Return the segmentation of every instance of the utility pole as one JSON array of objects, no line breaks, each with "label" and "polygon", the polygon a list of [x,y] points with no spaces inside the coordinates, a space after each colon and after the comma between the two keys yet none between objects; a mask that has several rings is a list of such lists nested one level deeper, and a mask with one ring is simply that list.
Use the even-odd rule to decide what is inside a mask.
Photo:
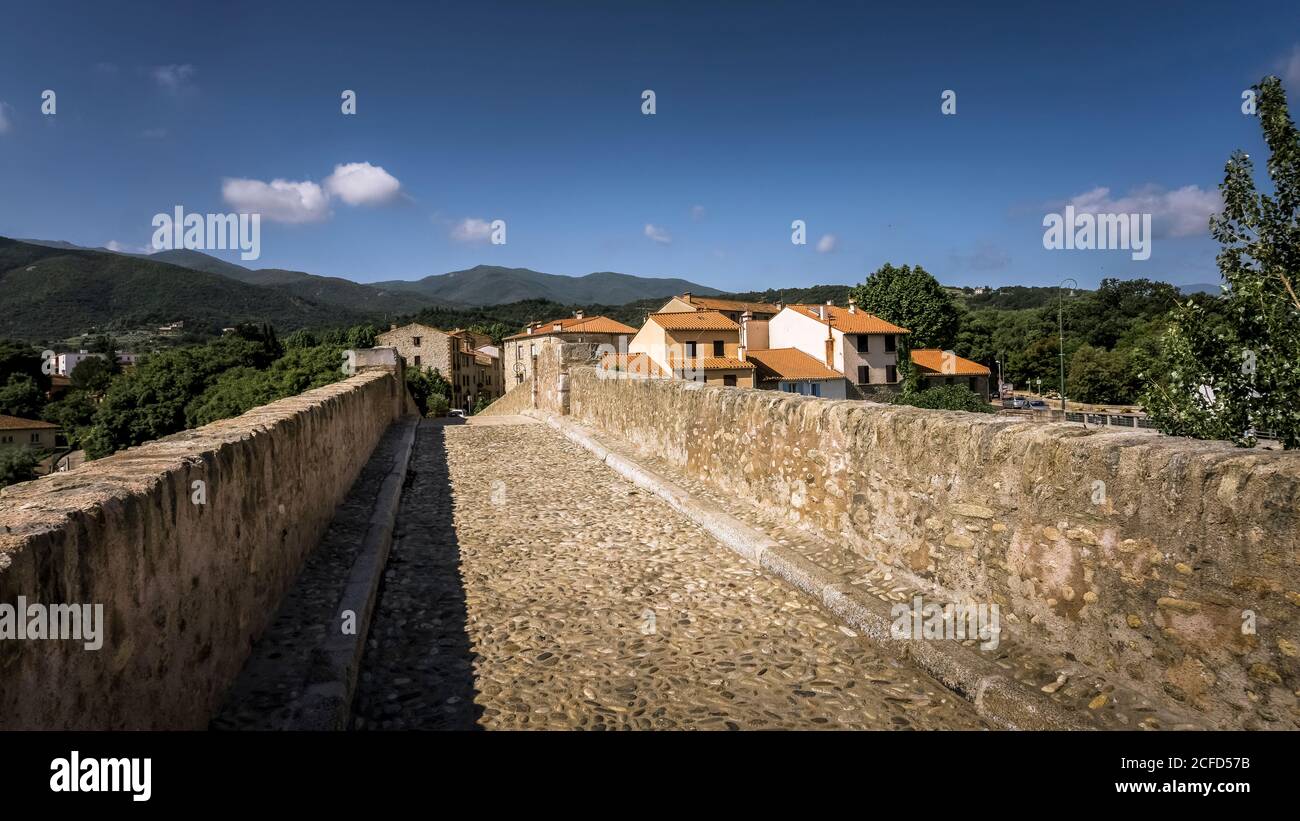
[{"label": "utility pole", "polygon": [[1077,281],[1072,278],[1065,278],[1058,287],[1058,323],[1060,374],[1060,386],[1062,417],[1062,421],[1065,421],[1065,415],[1067,407],[1064,372],[1063,322],[1063,295],[1062,290],[1067,282],[1072,283],[1071,292],[1078,287]]}]

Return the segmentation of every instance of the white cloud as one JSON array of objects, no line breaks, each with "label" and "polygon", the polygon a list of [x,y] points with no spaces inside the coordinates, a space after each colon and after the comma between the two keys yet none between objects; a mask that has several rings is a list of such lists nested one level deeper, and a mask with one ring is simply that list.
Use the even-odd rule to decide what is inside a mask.
[{"label": "white cloud", "polygon": [[400,182],[381,167],[366,162],[336,165],[332,174],[325,178],[324,183],[325,190],[349,205],[376,205],[390,201],[398,195],[401,187]]},{"label": "white cloud", "polygon": [[241,213],[259,213],[266,220],[288,223],[306,223],[324,220],[330,216],[328,193],[315,183],[308,181],[297,182],[276,179],[269,183],[251,179],[228,178],[223,181],[222,192],[225,202]]},{"label": "white cloud", "polygon": [[106,250],[119,253],[142,254],[149,255],[155,253],[157,249],[155,249],[150,246],[130,246],[119,242],[115,240],[111,240],[105,246]]},{"label": "white cloud", "polygon": [[149,72],[159,86],[170,93],[177,94],[189,88],[190,81],[196,71],[191,64],[171,65],[153,67]]},{"label": "white cloud", "polygon": [[691,207],[691,216],[694,221],[699,221],[703,219],[705,215],[705,210],[704,206],[698,204]]},{"label": "white cloud", "polygon": [[1282,77],[1286,88],[1294,96],[1300,89],[1300,44],[1293,48],[1291,55],[1282,63]]},{"label": "white cloud", "polygon": [[836,235],[827,233],[823,235],[819,240],[816,246],[817,253],[829,253],[835,250],[838,245],[838,239]]},{"label": "white cloud", "polygon": [[644,235],[657,243],[664,244],[671,244],[672,238],[666,229],[662,227],[647,223],[644,228]]},{"label": "white cloud", "polygon": [[464,242],[483,242],[489,239],[491,231],[491,225],[489,221],[477,218],[466,218],[455,225],[450,235],[453,240]]},{"label": "white cloud", "polygon": [[1192,184],[1170,191],[1155,185],[1146,185],[1132,190],[1124,197],[1112,197],[1108,187],[1098,187],[1073,197],[1066,203],[1074,206],[1076,213],[1125,213],[1152,214],[1153,234],[1158,237],[1188,237],[1208,233],[1208,218],[1222,209],[1221,195],[1216,191],[1202,189]]},{"label": "white cloud", "polygon": [[0,135],[6,134],[13,128],[9,117],[9,113],[13,109],[6,103],[0,101]]}]

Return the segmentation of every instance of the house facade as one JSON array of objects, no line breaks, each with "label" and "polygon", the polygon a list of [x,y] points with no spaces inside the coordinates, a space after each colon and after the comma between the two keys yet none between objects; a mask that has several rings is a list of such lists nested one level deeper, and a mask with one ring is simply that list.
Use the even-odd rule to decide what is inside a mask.
[{"label": "house facade", "polygon": [[521,385],[533,375],[533,356],[540,354],[544,346],[565,343],[590,343],[611,345],[617,350],[624,350],[636,333],[636,329],[604,316],[585,316],[583,311],[576,311],[574,316],[545,322],[531,323],[518,333],[505,338],[501,347],[504,388],[506,393]]},{"label": "house facade", "polygon": [[823,362],[796,348],[784,348],[746,351],[746,358],[755,365],[757,387],[802,395],[833,399],[846,399],[848,394],[848,382],[842,374],[826,366]]},{"label": "house facade", "polygon": [[395,347],[410,367],[430,372],[435,370],[450,383],[452,390],[451,407],[471,411],[482,396],[491,401],[505,393],[500,358],[478,349],[493,347],[490,336],[460,329],[447,332],[418,322],[399,327],[395,326],[376,336],[376,345]]},{"label": "house facade", "polygon": [[910,331],[859,309],[851,299],[848,309],[832,305],[788,305],[767,323],[769,348],[794,348],[800,350],[842,375],[847,382],[847,398],[883,397],[896,392],[901,384],[898,372],[899,339]]},{"label": "house facade", "polygon": [[989,400],[991,370],[983,365],[956,355],[951,351],[945,351],[938,349],[915,349],[910,352],[910,359],[918,375],[921,389],[944,385],[958,384],[967,386],[985,400]]},{"label": "house facade", "polygon": [[745,351],[740,341],[741,325],[717,310],[690,310],[656,313],[648,316],[646,322],[628,345],[628,354],[642,354],[663,374],[721,386],[754,387],[754,364],[745,360]]},{"label": "house facade", "polygon": [[52,450],[56,448],[56,438],[61,429],[58,425],[40,420],[34,420],[0,414],[0,447],[18,447],[39,450]]}]

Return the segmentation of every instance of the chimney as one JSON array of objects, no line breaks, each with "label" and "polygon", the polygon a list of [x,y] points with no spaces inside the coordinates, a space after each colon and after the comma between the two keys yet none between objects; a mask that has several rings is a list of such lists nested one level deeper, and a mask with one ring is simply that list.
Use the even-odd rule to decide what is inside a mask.
[{"label": "chimney", "polygon": [[826,313],[825,306],[819,305],[817,311],[819,319],[825,321],[826,317]]},{"label": "chimney", "polygon": [[562,331],[563,327],[562,322],[554,322],[552,328],[553,332],[558,332]]},{"label": "chimney", "polygon": [[746,344],[740,344],[737,349],[737,356],[740,362],[746,362]]},{"label": "chimney", "polygon": [[856,314],[857,310],[856,305],[856,301],[854,298],[850,297],[848,301],[849,306],[847,311],[851,314]]},{"label": "chimney", "polygon": [[[741,315],[740,320],[740,328],[739,341],[742,353],[748,344],[748,324],[753,317],[752,311],[745,310]],[[743,355],[739,358],[744,359]]]},{"label": "chimney", "polygon": [[691,303],[692,293],[688,291],[682,294],[681,297],[686,303]]},{"label": "chimney", "polygon": [[574,317],[579,320],[583,319],[584,315],[584,311],[580,309],[574,312]]},{"label": "chimney", "polygon": [[530,322],[527,326],[526,330],[527,334],[531,335],[534,331],[534,324]]}]

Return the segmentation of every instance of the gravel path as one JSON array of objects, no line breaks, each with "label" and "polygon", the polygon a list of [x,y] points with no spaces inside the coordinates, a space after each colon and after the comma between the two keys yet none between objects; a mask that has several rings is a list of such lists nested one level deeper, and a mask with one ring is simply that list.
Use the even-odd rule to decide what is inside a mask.
[{"label": "gravel path", "polygon": [[495,423],[449,426],[421,423],[381,596],[367,645],[356,709],[356,729],[529,728],[845,728],[912,729],[985,727],[973,708],[911,665],[880,655],[805,597],[747,564],[657,498],[624,481],[582,449],[539,423],[497,419]]}]

